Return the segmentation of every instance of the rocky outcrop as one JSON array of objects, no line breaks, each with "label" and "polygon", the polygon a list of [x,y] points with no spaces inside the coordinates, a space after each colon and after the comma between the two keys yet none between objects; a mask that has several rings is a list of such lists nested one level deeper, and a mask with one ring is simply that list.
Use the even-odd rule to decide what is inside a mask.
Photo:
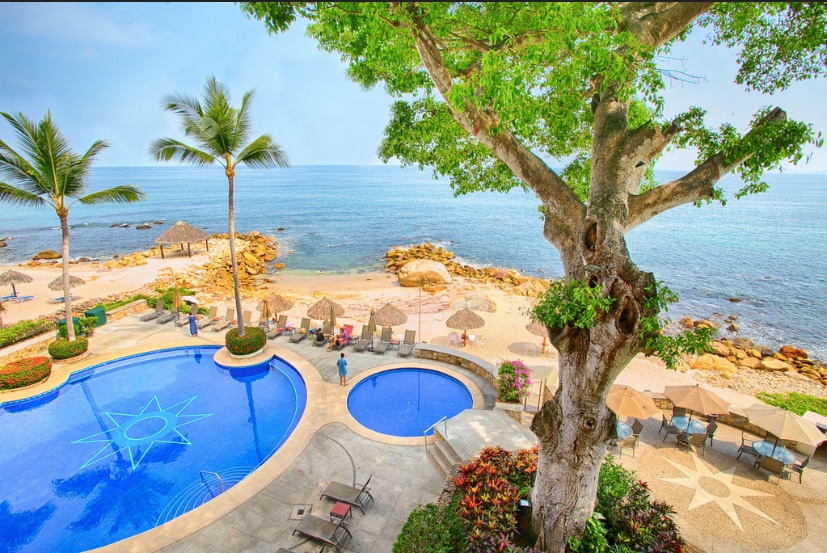
[{"label": "rocky outcrop", "polygon": [[417,259],[407,263],[399,269],[397,276],[400,286],[407,287],[417,287],[421,285],[448,284],[452,283],[452,278],[445,266],[440,262],[427,259]]},{"label": "rocky outcrop", "polygon": [[34,261],[45,260],[53,260],[61,258],[61,254],[53,250],[49,250],[38,253],[32,258]]}]

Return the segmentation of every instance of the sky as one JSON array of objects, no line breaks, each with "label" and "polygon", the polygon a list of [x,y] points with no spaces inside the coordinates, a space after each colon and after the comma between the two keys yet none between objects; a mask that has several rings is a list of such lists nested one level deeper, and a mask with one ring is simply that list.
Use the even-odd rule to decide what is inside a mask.
[{"label": "sky", "polygon": [[[162,109],[162,98],[173,93],[199,96],[209,75],[230,87],[232,104],[237,106],[245,92],[256,89],[251,108],[254,136],[269,133],[288,155],[293,165],[369,165],[382,163],[376,154],[393,101],[380,86],[366,91],[348,79],[338,54],[323,52],[304,33],[304,24],[298,21],[286,34],[268,35],[263,22],[248,19],[235,3],[1,3],[0,8],[0,112],[24,115],[39,122],[49,109],[53,120],[76,152],[83,152],[97,140],[106,140],[111,146],[97,157],[95,166],[157,166],[147,153],[150,142],[161,137],[182,138],[178,118]],[[734,53],[702,45],[702,35],[694,32],[688,43],[677,48],[663,66],[699,77],[698,83],[674,81],[665,93],[667,115],[673,116],[696,104],[708,110],[707,124],[716,126],[728,120],[744,133],[753,113],[762,106],[777,105],[785,109],[791,118],[812,123],[815,130],[827,133],[827,79],[797,83],[789,90],[770,96],[747,92],[733,82],[737,67]],[[784,169],[791,172],[827,172],[827,148],[814,150],[809,163]],[[679,170],[693,167],[693,153],[668,154],[658,165],[658,169]],[[0,119],[0,139],[16,149],[14,133],[6,121]]]}]

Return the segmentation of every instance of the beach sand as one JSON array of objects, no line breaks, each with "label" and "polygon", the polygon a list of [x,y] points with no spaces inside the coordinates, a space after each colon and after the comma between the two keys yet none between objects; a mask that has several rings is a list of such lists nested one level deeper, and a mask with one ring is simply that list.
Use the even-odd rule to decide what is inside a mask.
[{"label": "beach sand", "polygon": [[[496,364],[505,359],[521,359],[531,368],[550,369],[550,388],[556,387],[557,354],[550,345],[541,353],[542,338],[528,332],[525,311],[531,304],[531,298],[511,294],[495,286],[476,281],[456,279],[445,290],[436,293],[420,292],[420,288],[400,287],[395,274],[381,272],[342,275],[277,273],[261,277],[257,291],[243,294],[243,307],[253,312],[254,320],[258,320],[257,304],[270,292],[279,294],[294,302],[294,307],[283,313],[297,326],[313,304],[325,297],[343,306],[345,315],[337,318],[337,324],[353,324],[356,335],[368,321],[371,308],[378,310],[388,302],[408,315],[408,322],[392,329],[399,339],[406,330],[416,330],[418,340],[447,347],[450,330],[446,325],[447,318],[457,311],[456,302],[470,296],[487,298],[496,306],[493,312],[477,311],[485,321],[484,327],[467,332],[483,336],[483,343],[465,346],[465,352]],[[147,258],[144,265],[108,269],[96,262],[71,264],[70,273],[85,280],[85,284],[73,288],[74,305],[112,295],[152,291],[152,283],[165,279],[170,282],[173,274],[180,280],[210,259],[206,252],[200,251],[188,257],[182,252],[167,253],[166,259],[156,256]],[[638,355],[615,381],[643,391],[663,392],[665,386],[704,382],[737,407],[745,407],[757,403],[753,395],[711,385],[709,378],[694,371],[669,371],[659,359]],[[47,284],[61,274],[61,264],[36,266],[0,265],[0,273],[10,268],[32,276],[34,282],[17,285],[19,295],[35,295],[35,299],[21,303],[13,302],[4,303],[3,322],[8,324],[45,315],[62,314],[63,305],[49,301],[63,294],[48,289]],[[231,293],[218,294],[199,291],[196,295],[204,307],[217,306],[219,315],[234,307]],[[794,391],[807,384],[784,377],[774,387],[776,391],[785,392],[785,381],[790,380]],[[766,382],[760,382],[753,389],[766,389]],[[10,288],[0,293],[12,293]]]}]

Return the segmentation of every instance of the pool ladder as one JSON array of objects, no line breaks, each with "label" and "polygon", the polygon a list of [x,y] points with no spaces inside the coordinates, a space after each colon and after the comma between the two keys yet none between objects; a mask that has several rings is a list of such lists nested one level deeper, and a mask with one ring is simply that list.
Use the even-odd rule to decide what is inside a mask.
[{"label": "pool ladder", "polygon": [[428,450],[427,432],[431,430],[436,430],[437,425],[442,422],[444,426],[445,437],[447,437],[447,417],[443,415],[443,417],[426,429],[423,433],[424,442],[425,446],[425,451],[427,454]]},{"label": "pool ladder", "polygon": [[223,486],[220,475],[218,473],[210,471],[200,470],[200,477],[204,484],[208,485],[204,479],[204,474],[214,475],[218,481],[219,487],[219,494],[223,493]]}]

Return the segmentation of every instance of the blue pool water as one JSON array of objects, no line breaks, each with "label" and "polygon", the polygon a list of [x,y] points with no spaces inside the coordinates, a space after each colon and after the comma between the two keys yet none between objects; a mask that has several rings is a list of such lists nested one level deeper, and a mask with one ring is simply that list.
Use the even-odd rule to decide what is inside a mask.
[{"label": "blue pool water", "polygon": [[456,379],[437,371],[414,368],[405,368],[382,371],[359,382],[348,395],[347,405],[352,416],[363,426],[380,433],[403,437],[423,436],[424,431],[443,417],[450,418],[473,406],[473,399],[467,387]]},{"label": "blue pool water", "polygon": [[171,349],[128,357],[73,373],[66,385],[31,399],[0,404],[0,552],[79,552],[109,544],[161,525],[219,495],[218,473],[225,491],[258,467],[284,443],[300,419],[306,404],[306,385],[293,367],[279,359],[246,369],[226,369],[213,361],[216,346]]}]

